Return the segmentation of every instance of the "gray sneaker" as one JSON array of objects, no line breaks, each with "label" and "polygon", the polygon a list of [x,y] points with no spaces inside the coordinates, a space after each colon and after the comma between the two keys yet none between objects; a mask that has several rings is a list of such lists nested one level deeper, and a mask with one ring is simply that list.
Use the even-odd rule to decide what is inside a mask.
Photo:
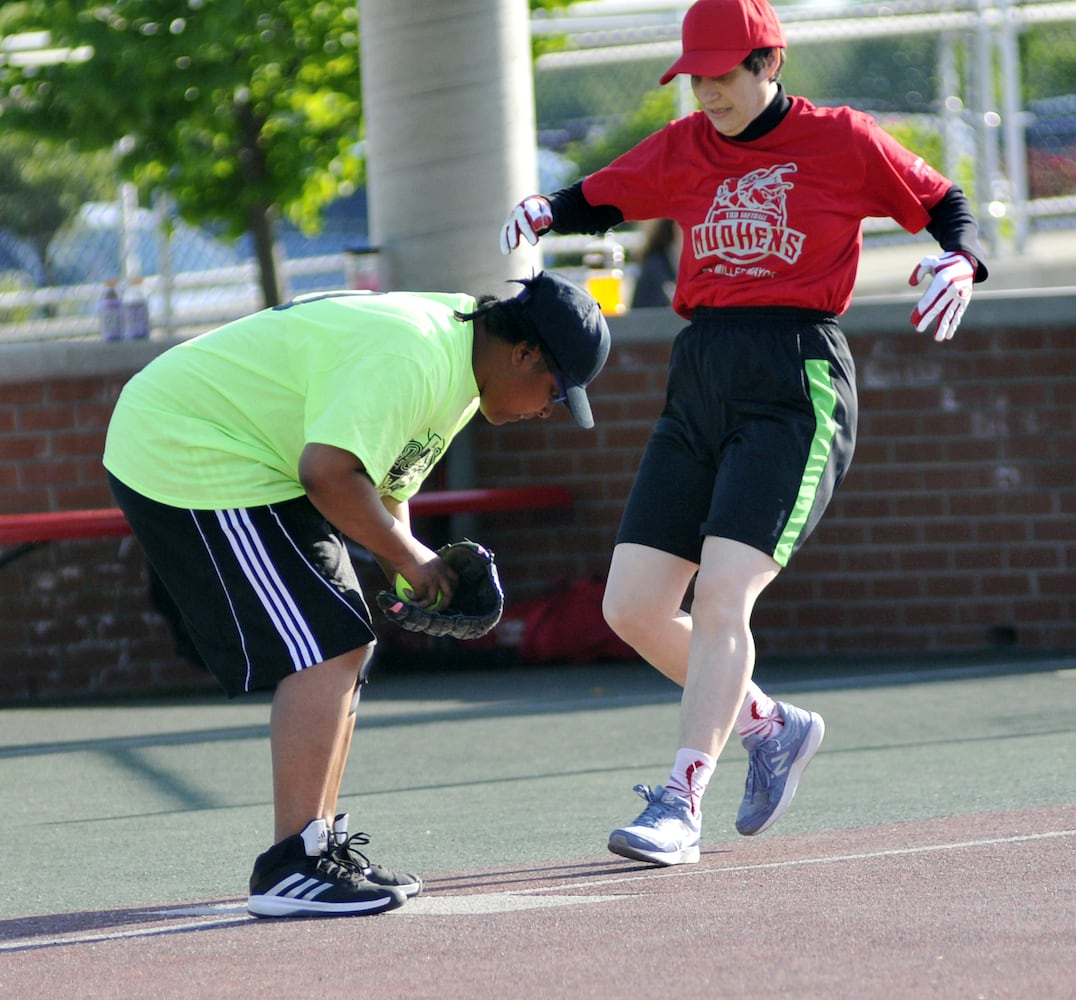
[{"label": "gray sneaker", "polygon": [[611,832],[607,847],[613,853],[632,859],[665,866],[698,863],[700,856],[701,815],[692,814],[690,802],[659,785],[652,789],[644,784],[634,785],[634,791],[647,801],[648,805],[632,824]]},{"label": "gray sneaker", "polygon": [[799,779],[821,744],[825,730],[823,718],[816,713],[805,711],[783,702],[776,702],[785,725],[773,736],[764,738],[756,734],[745,737],[742,742],[749,754],[748,771],[744,796],[737,815],[736,829],[743,836],[757,835],[772,826],[783,814],[793,799]]}]

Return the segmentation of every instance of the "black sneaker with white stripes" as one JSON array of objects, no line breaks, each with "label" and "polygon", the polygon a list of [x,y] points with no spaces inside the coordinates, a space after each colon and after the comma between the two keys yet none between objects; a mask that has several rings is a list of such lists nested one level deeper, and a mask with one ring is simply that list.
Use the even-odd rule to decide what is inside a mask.
[{"label": "black sneaker with white stripes", "polygon": [[376,884],[365,877],[356,866],[340,862],[332,856],[328,826],[323,819],[312,820],[303,831],[276,844],[257,858],[250,881],[250,892],[247,907],[250,914],[261,917],[300,916],[352,916],[373,914],[400,907],[408,896],[397,886]]}]

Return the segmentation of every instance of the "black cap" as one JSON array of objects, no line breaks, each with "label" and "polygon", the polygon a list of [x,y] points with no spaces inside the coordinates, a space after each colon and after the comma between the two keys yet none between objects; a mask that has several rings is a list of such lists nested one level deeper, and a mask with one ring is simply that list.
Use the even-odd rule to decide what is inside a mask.
[{"label": "black cap", "polygon": [[610,349],[610,332],[598,302],[584,289],[555,273],[544,271],[529,279],[517,279],[525,288],[513,301],[518,305],[518,311],[552,366],[561,375],[566,391],[566,404],[577,424],[588,429],[595,425],[585,388],[598,374],[606,362]]}]

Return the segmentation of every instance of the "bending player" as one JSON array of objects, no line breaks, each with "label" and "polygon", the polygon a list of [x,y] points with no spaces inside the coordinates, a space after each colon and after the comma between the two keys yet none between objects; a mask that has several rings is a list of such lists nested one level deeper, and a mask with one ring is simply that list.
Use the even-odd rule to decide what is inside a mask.
[{"label": "bending player", "polygon": [[[545,233],[601,233],[625,221],[672,217],[684,235],[673,307],[689,323],[673,344],[664,410],[650,438],[624,512],[612,560],[603,609],[612,628],[656,668],[683,686],[678,752],[664,787],[635,786],[648,805],[633,822],[609,835],[609,850],[628,857],[664,865],[698,861],[703,796],[720,752],[735,732],[750,755],[747,780],[735,827],[744,836],[762,833],[783,814],[824,734],[821,716],[771,699],[751,681],[755,649],[749,622],[756,602],[817,524],[853,458],[857,410],[854,364],[837,318],[850,304],[866,217],[891,217],[911,233],[926,228],[943,250],[918,264],[911,283],[930,282],[911,318],[919,332],[935,326],[935,340],[951,339],[970,298],[972,283],[986,278],[974,216],[961,190],[883,132],[868,116],[848,108],[821,108],[786,94],[779,80],[785,56],[785,34],[767,0],[697,0],[682,25],[682,54],[660,81],[687,73],[701,109],[666,126],[601,170],[550,196],[531,195],[513,209],[501,231],[502,253]],[[692,613],[679,610],[693,577]]]},{"label": "bending player", "polygon": [[[458,432],[478,410],[492,424],[547,417],[564,401],[579,425],[594,426],[585,388],[603,367],[609,350],[609,332],[595,299],[555,274],[538,274],[513,298],[436,293],[325,293],[257,313],[166,351],[126,383],[109,425],[104,456],[111,486],[151,564],[172,597],[202,658],[230,697],[263,690],[273,691],[270,725],[275,830],[273,845],[256,859],[250,880],[249,911],[257,916],[358,915],[392,909],[422,889],[419,878],[374,866],[357,848],[368,842],[365,834],[348,835],[348,817],[337,808],[359,694],[376,640],[370,615],[344,540],[348,537],[372,553],[390,580],[406,580],[411,607],[393,595],[386,613],[411,626],[439,599],[451,610],[463,567],[426,547],[411,533],[407,503]],[[446,623],[430,614],[431,628]]]}]

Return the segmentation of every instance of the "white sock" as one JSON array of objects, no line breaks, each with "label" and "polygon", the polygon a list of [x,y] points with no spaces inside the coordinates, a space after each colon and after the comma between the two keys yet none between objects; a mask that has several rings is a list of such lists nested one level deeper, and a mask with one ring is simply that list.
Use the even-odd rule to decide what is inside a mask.
[{"label": "white sock", "polygon": [[335,816],[330,833],[330,838],[334,845],[343,845],[348,838],[349,813],[340,813]]},{"label": "white sock", "polygon": [[326,853],[329,848],[329,827],[323,818],[313,820],[301,831],[301,835],[307,855],[311,857],[318,857]]},{"label": "white sock", "polygon": [[701,799],[714,770],[716,762],[714,758],[698,750],[683,748],[678,751],[676,759],[666,786],[667,790],[687,800],[690,804],[693,815],[698,815],[701,805]]},{"label": "white sock", "polygon": [[784,721],[775,702],[753,682],[749,682],[747,692],[735,723],[735,728],[741,739],[750,735],[759,735],[766,739],[783,727]]}]

